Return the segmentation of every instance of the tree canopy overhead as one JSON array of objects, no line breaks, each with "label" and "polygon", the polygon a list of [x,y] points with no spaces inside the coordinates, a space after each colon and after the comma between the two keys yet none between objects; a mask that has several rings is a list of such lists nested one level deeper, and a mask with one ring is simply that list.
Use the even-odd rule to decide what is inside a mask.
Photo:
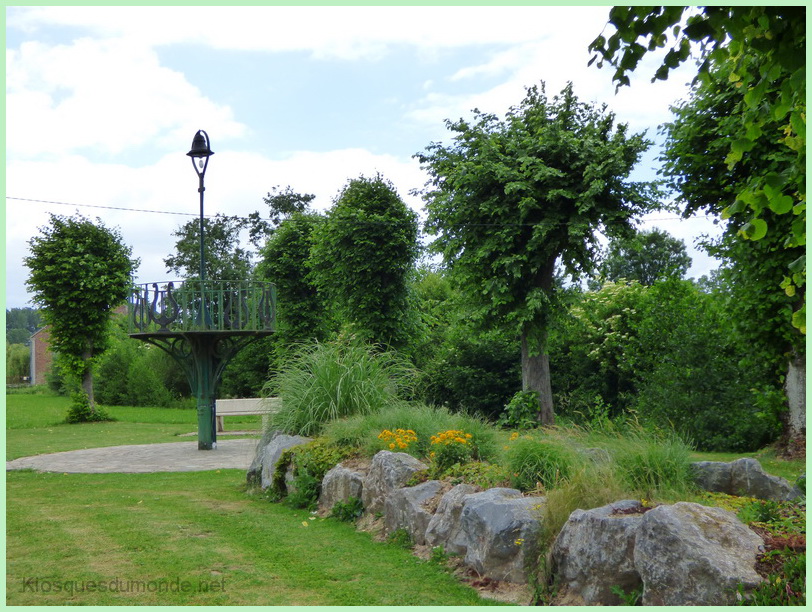
[{"label": "tree canopy overhead", "polygon": [[[736,189],[717,204],[724,218],[738,215],[737,235],[745,240],[758,241],[768,236],[784,249],[804,248],[806,239],[805,166],[806,51],[805,46],[806,6],[724,6],[686,7],[612,7],[608,22],[617,29],[608,38],[601,34],[589,45],[600,67],[605,61],[616,69],[613,78],[619,87],[630,83],[629,76],[648,52],[672,45],[652,80],[668,78],[669,72],[690,58],[694,49],[699,51],[696,97],[708,97],[722,89],[739,91],[727,114],[704,118],[713,122],[715,118],[725,123],[722,130],[707,132],[718,136],[713,164],[737,175]],[[797,293],[805,285],[805,257],[792,260],[775,284]],[[740,167],[764,149],[769,149],[768,163],[744,170]],[[791,317],[795,326],[805,332],[805,302]],[[694,149],[689,155],[702,154],[702,149]],[[774,216],[788,216],[789,223]],[[710,161],[706,151],[703,160]]]},{"label": "tree canopy overhead", "polygon": [[446,121],[446,126],[454,135],[452,145],[434,143],[416,156],[431,177],[422,193],[428,210],[427,231],[437,237],[432,247],[443,255],[454,278],[479,308],[479,318],[514,330],[522,339],[523,388],[540,392],[540,421],[551,424],[553,412],[546,347],[546,331],[554,297],[554,272],[557,261],[573,276],[592,271],[599,247],[595,233],[598,229],[611,236],[632,234],[632,218],[657,208],[656,191],[650,183],[628,181],[628,175],[650,143],[642,134],[629,134],[626,124],[616,125],[614,115],[604,107],[597,108],[578,101],[569,83],[561,93],[548,100],[543,84],[529,88],[523,102],[509,111],[504,119],[475,110],[473,120]]}]

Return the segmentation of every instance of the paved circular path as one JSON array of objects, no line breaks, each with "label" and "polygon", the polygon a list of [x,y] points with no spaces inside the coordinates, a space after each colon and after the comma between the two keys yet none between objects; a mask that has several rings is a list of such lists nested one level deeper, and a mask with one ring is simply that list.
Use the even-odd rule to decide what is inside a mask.
[{"label": "paved circular path", "polygon": [[202,471],[218,469],[248,469],[253,459],[258,439],[230,439],[218,441],[216,449],[208,451],[197,450],[197,441],[105,447],[53,453],[19,458],[6,463],[7,470],[30,469],[46,472],[79,473],[137,473]]}]

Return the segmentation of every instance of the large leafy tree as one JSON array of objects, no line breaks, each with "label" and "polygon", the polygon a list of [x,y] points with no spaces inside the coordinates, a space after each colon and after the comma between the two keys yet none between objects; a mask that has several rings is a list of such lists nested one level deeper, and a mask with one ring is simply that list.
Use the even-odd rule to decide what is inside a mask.
[{"label": "large leafy tree", "polygon": [[325,221],[314,228],[311,255],[314,282],[333,307],[338,319],[348,324],[354,333],[363,339],[397,349],[404,348],[412,335],[414,325],[409,307],[408,280],[418,254],[418,234],[417,215],[402,201],[392,183],[378,175],[373,178],[360,177],[349,181],[337,198]]},{"label": "large leafy tree", "polygon": [[89,418],[94,419],[98,415],[93,398],[92,369],[94,361],[108,347],[110,312],[124,301],[129,294],[132,275],[138,261],[131,259],[131,248],[124,244],[118,231],[106,228],[99,219],[95,224],[82,216],[70,217],[50,215],[50,224],[40,229],[40,234],[29,240],[30,254],[24,261],[30,272],[27,285],[33,296],[33,302],[40,307],[43,321],[51,326],[51,348],[60,355],[63,370],[75,384],[81,381],[81,388],[87,396],[90,408]]},{"label": "large leafy tree", "polygon": [[642,231],[629,238],[619,237],[610,242],[605,257],[599,266],[599,275],[603,280],[616,281],[623,279],[630,281],[635,280],[648,287],[658,280],[669,278],[683,278],[691,264],[691,259],[682,240],[673,237],[667,232],[655,228],[647,231]]},{"label": "large leafy tree", "polygon": [[[698,49],[700,59],[695,96],[710,98],[722,90],[730,100],[714,105],[718,112],[727,103],[725,113],[699,118],[709,130],[706,140],[714,141],[713,155],[702,149],[685,150],[686,155],[712,165],[716,179],[735,187],[713,204],[726,216],[737,216],[736,232],[741,239],[757,242],[768,238],[772,243],[770,251],[793,250],[806,246],[805,161],[805,43],[806,7],[800,6],[707,6],[699,8],[663,7],[613,7],[608,22],[617,29],[611,36],[600,35],[589,45],[600,65],[606,61],[616,69],[613,78],[619,87],[630,83],[629,77],[644,56],[655,49],[671,46],[652,80],[668,78],[669,72],[691,57],[692,49]],[[800,295],[805,282],[805,257],[786,258],[784,269],[773,279],[774,284]],[[792,315],[792,324],[805,333],[805,299]],[[761,151],[759,164],[747,164]]]},{"label": "large leafy tree", "polygon": [[573,275],[591,272],[598,250],[597,229],[611,236],[632,233],[631,219],[657,207],[652,185],[627,180],[631,170],[651,143],[641,134],[629,134],[626,124],[616,125],[614,115],[604,107],[598,108],[578,101],[570,84],[550,101],[543,86],[528,88],[526,98],[503,119],[476,111],[473,121],[445,122],[455,136],[451,145],[434,143],[417,156],[431,177],[423,193],[428,212],[427,230],[438,237],[432,246],[442,253],[453,277],[478,306],[478,319],[515,331],[521,340],[523,389],[539,392],[539,420],[546,425],[555,420],[546,347],[547,331],[555,300],[554,274],[557,262]]}]

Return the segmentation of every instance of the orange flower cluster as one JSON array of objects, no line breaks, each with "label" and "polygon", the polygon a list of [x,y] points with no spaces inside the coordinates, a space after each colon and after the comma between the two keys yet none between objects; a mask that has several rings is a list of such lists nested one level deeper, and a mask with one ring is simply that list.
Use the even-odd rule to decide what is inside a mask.
[{"label": "orange flower cluster", "polygon": [[472,437],[472,435],[461,430],[446,430],[448,431],[438,433],[436,436],[431,436],[431,444],[435,445],[436,444],[449,445],[454,443],[463,444],[467,444]]},{"label": "orange flower cluster", "polygon": [[394,432],[387,429],[383,430],[378,436],[379,439],[385,442],[389,442],[389,446],[390,450],[401,449],[407,449],[410,443],[418,441],[417,435],[412,429],[405,430],[398,428]]}]

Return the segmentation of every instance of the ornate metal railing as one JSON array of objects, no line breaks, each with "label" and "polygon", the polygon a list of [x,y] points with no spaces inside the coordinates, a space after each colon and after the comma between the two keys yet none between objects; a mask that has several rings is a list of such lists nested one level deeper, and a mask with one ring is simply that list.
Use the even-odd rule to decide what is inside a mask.
[{"label": "ornate metal railing", "polygon": [[272,283],[253,281],[197,281],[192,280],[142,284],[136,286],[130,299],[128,317],[130,334],[195,332],[248,332],[273,331],[275,327],[276,307],[276,290]]}]

